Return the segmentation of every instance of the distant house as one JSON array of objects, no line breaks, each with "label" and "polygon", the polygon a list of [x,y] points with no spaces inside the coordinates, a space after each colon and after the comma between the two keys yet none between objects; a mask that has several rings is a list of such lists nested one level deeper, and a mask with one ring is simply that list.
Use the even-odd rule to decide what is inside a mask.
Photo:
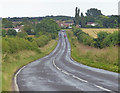
[{"label": "distant house", "polygon": [[17,28],[15,28],[13,29],[17,31],[15,32],[21,32],[21,29]]},{"label": "distant house", "polygon": [[65,27],[71,28],[71,25],[75,24],[72,22],[58,21],[55,22],[59,25],[59,27],[67,28]]},{"label": "distant house", "polygon": [[18,26],[12,29],[16,30],[16,32],[21,32],[21,30],[24,25],[20,25],[22,26]]},{"label": "distant house", "polygon": [[67,28],[72,29],[72,27],[70,26]]},{"label": "distant house", "polygon": [[98,25],[98,23],[92,22],[87,22],[87,25],[94,26]]},{"label": "distant house", "polygon": [[68,24],[70,26],[74,24],[72,20],[71,22],[65,22],[65,24]]}]

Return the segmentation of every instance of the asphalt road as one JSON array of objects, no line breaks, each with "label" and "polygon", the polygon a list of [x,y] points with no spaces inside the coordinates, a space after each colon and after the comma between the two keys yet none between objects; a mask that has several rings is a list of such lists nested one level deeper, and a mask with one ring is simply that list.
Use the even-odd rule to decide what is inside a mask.
[{"label": "asphalt road", "polygon": [[118,91],[118,74],[113,72],[108,71],[87,66],[80,64],[74,61],[71,57],[71,50],[69,42],[67,37],[64,38],[64,34],[67,34],[64,32],[60,32],[62,36],[59,39],[58,44],[54,51],[47,56],[46,56],[31,63],[19,70],[15,76],[15,84],[18,90],[21,91],[87,91],[99,91],[103,92],[104,91],[114,93],[112,92]]}]

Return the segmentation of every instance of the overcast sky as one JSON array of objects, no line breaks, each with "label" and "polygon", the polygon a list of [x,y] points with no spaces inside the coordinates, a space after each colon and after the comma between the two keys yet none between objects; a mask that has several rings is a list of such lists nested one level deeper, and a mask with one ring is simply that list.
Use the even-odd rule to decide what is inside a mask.
[{"label": "overcast sky", "polygon": [[96,8],[100,10],[101,10],[101,12],[105,15],[117,15],[118,13],[118,1],[120,1],[120,0],[0,0],[0,17],[34,17],[50,15],[55,15],[53,16],[59,15],[74,16],[75,14],[75,7],[79,7],[81,12],[85,13],[87,10],[88,9],[92,8]]}]

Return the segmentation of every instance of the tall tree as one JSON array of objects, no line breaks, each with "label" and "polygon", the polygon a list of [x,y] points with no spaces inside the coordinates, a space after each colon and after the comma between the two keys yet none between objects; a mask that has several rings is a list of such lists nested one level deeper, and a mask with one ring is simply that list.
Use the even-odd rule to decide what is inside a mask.
[{"label": "tall tree", "polygon": [[86,18],[84,17],[83,13],[81,13],[80,22],[81,27],[85,27],[86,22]]},{"label": "tall tree", "polygon": [[79,17],[80,9],[77,8],[79,7],[76,7],[75,12],[75,17],[74,21],[75,25],[79,25]]},{"label": "tall tree", "polygon": [[87,16],[91,16],[96,17],[100,15],[102,15],[101,10],[95,9],[97,8],[90,8],[92,9],[88,9],[86,13]]}]

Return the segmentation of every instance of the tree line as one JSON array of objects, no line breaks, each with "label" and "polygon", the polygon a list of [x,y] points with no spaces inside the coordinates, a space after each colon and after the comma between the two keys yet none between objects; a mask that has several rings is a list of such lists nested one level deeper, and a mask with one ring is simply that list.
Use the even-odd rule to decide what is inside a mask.
[{"label": "tree line", "polygon": [[[95,9],[97,8],[92,8],[88,9],[86,13],[85,12],[86,16],[84,16],[82,12],[80,14],[80,10],[77,6],[75,10],[75,15],[74,22],[75,26],[78,25],[79,25],[83,28],[117,28],[118,26],[118,17],[120,16],[116,15],[106,16],[101,13],[101,10]],[[97,23],[96,26],[87,25],[87,22],[92,22]]]},{"label": "tree line", "polygon": [[6,19],[9,21],[14,22],[21,22],[27,19],[27,20],[31,21],[36,20],[36,21],[40,21],[45,18],[49,18],[55,20],[59,20],[64,21],[69,20],[73,20],[73,17],[69,16],[61,16],[63,15],[59,16],[55,16],[51,15],[52,16],[39,17],[17,17],[9,18],[11,17],[5,18],[3,18],[3,20]]},{"label": "tree line", "polygon": [[[60,29],[55,21],[51,19],[43,19],[41,22],[33,26],[33,23],[30,28],[33,29],[34,29],[34,38],[32,37],[28,37],[29,34],[33,32],[29,32],[32,30],[28,30],[29,27],[23,29],[27,29],[20,32],[17,33],[17,32],[14,31],[16,30],[10,29],[6,32],[4,29],[2,32],[2,48],[3,46],[2,50],[3,54],[14,53],[19,52],[17,51],[28,50],[32,50],[36,51],[40,53],[40,51],[39,47],[43,47],[45,45],[52,39],[56,39],[58,37],[57,33],[58,35],[58,32]],[[30,22],[28,22],[25,24],[29,26]]]},{"label": "tree line", "polygon": [[97,34],[97,38],[94,38],[90,36],[86,33],[84,32],[79,28],[73,27],[72,32],[73,30],[74,35],[77,36],[78,41],[84,44],[85,45],[92,46],[93,47],[102,49],[102,48],[114,46],[118,45],[120,42],[118,39],[119,39],[118,36],[119,32],[117,31],[116,31],[112,33],[102,32],[102,31]]},{"label": "tree line", "polygon": [[[19,24],[22,25],[20,24],[24,25],[22,29],[21,30],[22,35],[23,33],[24,32],[26,33],[24,34],[33,35],[37,35],[35,36],[39,35],[44,34],[49,34],[53,37],[51,38],[56,38],[57,33],[60,29],[57,23],[55,22],[57,21],[53,21],[55,20],[48,18],[44,18],[46,19],[41,20],[41,22],[37,22],[36,24],[36,21],[33,21],[25,20],[21,23]],[[11,29],[7,29],[9,30],[7,31],[3,29],[2,28],[2,33],[4,37],[7,35],[11,36],[9,35],[17,36],[15,35],[19,34],[19,32],[17,33],[12,27]]]}]

